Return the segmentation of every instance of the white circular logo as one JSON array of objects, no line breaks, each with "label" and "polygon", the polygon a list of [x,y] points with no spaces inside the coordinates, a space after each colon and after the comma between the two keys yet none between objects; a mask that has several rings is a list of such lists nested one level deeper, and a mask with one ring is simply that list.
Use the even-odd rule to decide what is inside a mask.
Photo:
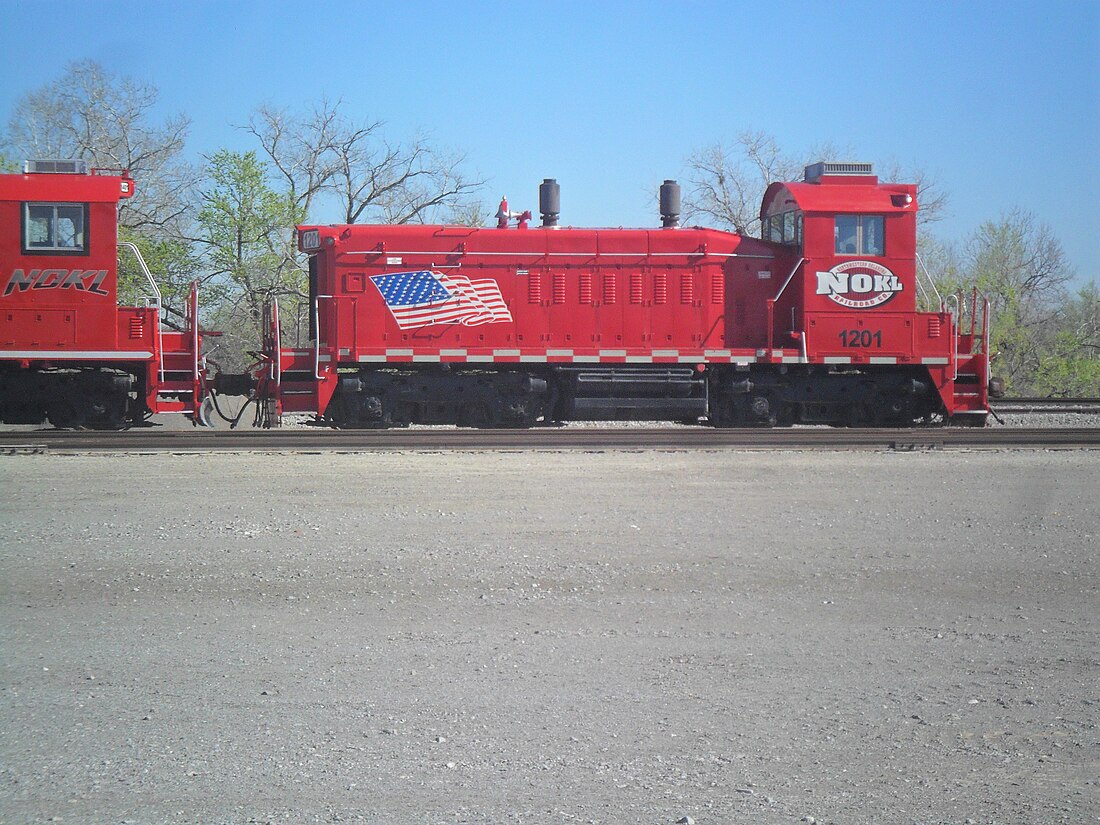
[{"label": "white circular logo", "polygon": [[817,285],[816,294],[825,295],[838,304],[852,309],[867,309],[884,304],[904,289],[902,283],[888,268],[871,261],[856,260],[844,262],[825,272],[817,271]]}]

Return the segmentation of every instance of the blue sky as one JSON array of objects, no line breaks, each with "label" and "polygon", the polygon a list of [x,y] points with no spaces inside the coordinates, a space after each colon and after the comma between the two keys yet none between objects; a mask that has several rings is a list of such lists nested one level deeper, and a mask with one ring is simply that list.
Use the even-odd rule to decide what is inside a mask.
[{"label": "blue sky", "polygon": [[343,99],[349,115],[386,121],[386,135],[397,141],[424,131],[438,144],[466,152],[469,172],[488,179],[487,204],[507,193],[512,207],[537,209],[537,185],[545,177],[557,177],[562,187],[562,220],[573,225],[655,225],[655,187],[666,177],[684,177],[684,158],[692,151],[749,129],[771,132],[783,147],[798,153],[826,141],[856,148],[859,161],[898,162],[930,172],[950,195],[949,216],[932,230],[943,238],[958,238],[1015,206],[1026,208],[1055,229],[1082,281],[1100,275],[1100,198],[1079,199],[1100,177],[1100,2],[866,2],[862,3],[602,2],[493,3],[359,2],[52,2],[47,5],[0,0],[0,120],[6,122],[18,97],[60,75],[68,61],[87,59],[160,88],[163,113],[185,112],[194,121],[187,150],[195,157],[222,147],[254,148],[236,125],[259,103],[298,107],[324,96]]}]

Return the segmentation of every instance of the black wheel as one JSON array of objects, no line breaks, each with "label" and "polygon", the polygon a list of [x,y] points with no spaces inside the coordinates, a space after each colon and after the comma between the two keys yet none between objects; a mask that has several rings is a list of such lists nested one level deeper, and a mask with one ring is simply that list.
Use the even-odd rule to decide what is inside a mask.
[{"label": "black wheel", "polygon": [[81,410],[73,400],[68,398],[61,398],[53,401],[48,407],[47,416],[50,423],[55,427],[61,429],[78,429],[84,425],[84,417]]},{"label": "black wheel", "polygon": [[494,426],[494,417],[488,403],[484,401],[471,401],[463,405],[458,423],[461,426],[477,428],[490,428]]}]

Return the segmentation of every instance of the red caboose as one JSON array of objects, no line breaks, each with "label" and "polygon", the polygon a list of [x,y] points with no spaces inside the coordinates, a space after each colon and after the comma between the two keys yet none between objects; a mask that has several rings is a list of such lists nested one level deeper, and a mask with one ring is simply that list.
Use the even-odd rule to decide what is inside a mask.
[{"label": "red caboose", "polygon": [[801,183],[772,184],[762,204],[762,240],[704,228],[678,228],[679,194],[670,181],[662,189],[662,229],[581,229],[557,226],[557,185],[549,180],[541,187],[543,226],[489,229],[452,226],[299,226],[299,247],[309,255],[313,345],[309,350],[279,348],[276,319],[258,394],[282,412],[315,411],[337,426],[386,426],[417,422],[509,427],[582,419],[706,420],[717,426],[796,423],[893,424],[967,416],[977,424],[987,415],[987,369],[976,327],[964,336],[942,301],[935,312],[917,312],[916,187],[879,183],[867,164],[816,164]]},{"label": "red caboose", "polygon": [[[6,423],[37,424],[47,419],[56,426],[117,429],[142,420],[149,413],[177,412],[195,416],[205,395],[205,371],[200,358],[201,345],[194,288],[181,325],[164,329],[159,292],[135,245],[118,243],[118,203],[134,194],[134,182],[125,172],[87,171],[81,161],[29,161],[23,175],[0,175],[0,352],[0,420]],[[150,296],[141,307],[118,307],[118,247],[128,246],[148,278]]]}]

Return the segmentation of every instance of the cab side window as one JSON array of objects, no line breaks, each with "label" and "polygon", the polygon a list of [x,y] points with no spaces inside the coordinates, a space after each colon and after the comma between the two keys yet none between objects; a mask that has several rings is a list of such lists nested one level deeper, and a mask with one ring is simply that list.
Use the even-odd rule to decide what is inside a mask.
[{"label": "cab side window", "polygon": [[803,215],[801,211],[795,210],[770,215],[763,223],[761,237],[766,240],[791,246],[801,247],[803,239]]},{"label": "cab side window", "polygon": [[87,234],[87,204],[29,203],[24,203],[23,208],[23,253],[28,254],[88,254]]},{"label": "cab side window", "polygon": [[884,243],[884,218],[880,215],[837,215],[835,219],[835,255],[844,255],[884,256],[885,252]]}]

